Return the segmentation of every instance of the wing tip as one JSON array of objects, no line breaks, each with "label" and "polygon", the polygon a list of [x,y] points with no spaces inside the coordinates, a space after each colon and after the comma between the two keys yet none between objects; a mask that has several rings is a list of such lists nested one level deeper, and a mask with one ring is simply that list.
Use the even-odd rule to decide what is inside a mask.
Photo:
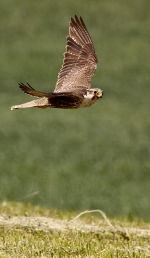
[{"label": "wing tip", "polygon": [[26,81],[26,86],[24,83],[20,82],[18,82],[19,87],[22,89],[24,88],[28,88],[33,89],[29,83],[27,82]]},{"label": "wing tip", "polygon": [[84,24],[83,19],[82,17],[77,15],[76,13],[72,18],[71,16],[71,23],[75,25],[79,24],[81,24],[79,25]]}]

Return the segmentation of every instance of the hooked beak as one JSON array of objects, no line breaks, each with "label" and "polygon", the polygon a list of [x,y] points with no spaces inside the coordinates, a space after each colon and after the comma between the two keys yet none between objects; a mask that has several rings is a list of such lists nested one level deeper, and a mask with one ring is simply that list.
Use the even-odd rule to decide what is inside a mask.
[{"label": "hooked beak", "polygon": [[96,95],[98,98],[102,98],[103,94],[103,90],[99,91],[98,92],[97,90]]}]

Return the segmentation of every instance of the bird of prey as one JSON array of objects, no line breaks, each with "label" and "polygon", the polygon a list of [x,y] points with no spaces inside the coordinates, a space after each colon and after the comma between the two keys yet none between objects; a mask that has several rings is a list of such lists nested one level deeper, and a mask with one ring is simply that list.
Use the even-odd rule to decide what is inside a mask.
[{"label": "bird of prey", "polygon": [[97,66],[97,58],[92,41],[82,17],[77,17],[76,15],[70,20],[69,29],[69,34],[67,38],[66,50],[64,54],[64,58],[62,67],[58,75],[57,82],[53,93],[47,93],[38,91],[31,87],[29,83],[25,84],[19,82],[19,87],[26,93],[39,98],[26,103],[18,105],[12,106],[11,110],[22,108],[36,107],[41,108],[61,108],[70,109],[75,108],[86,107],[90,106],[95,103],[98,99],[102,97],[103,93],[102,89],[95,88],[91,88],[91,81]]}]

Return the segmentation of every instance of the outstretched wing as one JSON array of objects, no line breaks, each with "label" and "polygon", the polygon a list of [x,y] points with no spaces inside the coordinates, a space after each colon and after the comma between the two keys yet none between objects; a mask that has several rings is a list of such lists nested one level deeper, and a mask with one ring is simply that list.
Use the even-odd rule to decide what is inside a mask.
[{"label": "outstretched wing", "polygon": [[58,78],[54,92],[61,92],[66,91],[64,92],[77,91],[83,91],[90,87],[91,83],[91,80],[97,65],[97,59],[92,41],[90,36],[84,23],[82,17],[78,18],[75,14],[75,18],[71,18],[69,29],[69,35],[67,38],[67,42],[66,51],[64,55],[64,60],[63,65],[58,75]]},{"label": "outstretched wing", "polygon": [[74,92],[57,92],[47,93],[35,90],[28,82],[27,85],[23,84],[24,83],[19,83],[19,86],[22,91],[27,94],[38,97],[47,97],[49,100],[52,107],[67,108],[74,108],[82,103],[84,96],[83,98],[83,93],[82,91]]},{"label": "outstretched wing", "polygon": [[45,93],[40,91],[38,91],[31,87],[31,86],[28,82],[27,85],[23,84],[24,83],[19,83],[19,86],[22,91],[27,94],[38,97],[47,97],[49,93]]}]

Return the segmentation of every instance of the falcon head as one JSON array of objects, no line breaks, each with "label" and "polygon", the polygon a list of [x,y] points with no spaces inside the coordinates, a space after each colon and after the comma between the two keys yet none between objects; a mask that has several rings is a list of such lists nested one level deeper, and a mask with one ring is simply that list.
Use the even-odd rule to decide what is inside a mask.
[{"label": "falcon head", "polygon": [[90,88],[92,89],[87,89],[87,95],[90,99],[90,97],[95,99],[102,98],[103,92],[104,91],[98,88]]}]

